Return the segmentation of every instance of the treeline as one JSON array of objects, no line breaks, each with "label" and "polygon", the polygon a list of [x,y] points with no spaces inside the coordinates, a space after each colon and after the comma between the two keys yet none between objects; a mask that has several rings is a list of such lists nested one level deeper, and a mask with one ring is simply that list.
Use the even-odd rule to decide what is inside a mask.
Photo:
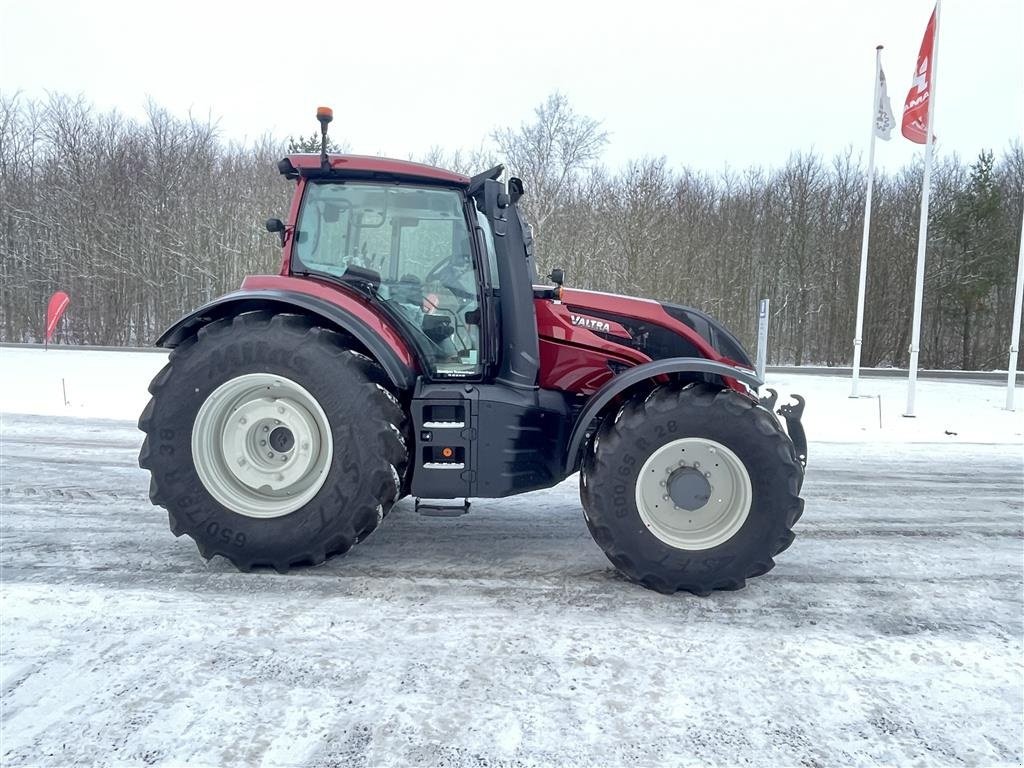
[{"label": "treeline", "polygon": [[[97,111],[84,99],[55,96],[43,101],[0,95],[0,334],[8,342],[40,339],[46,298],[56,289],[67,290],[73,302],[60,331],[63,341],[91,344],[148,344],[182,313],[237,286],[245,274],[276,271],[280,251],[261,223],[269,216],[285,216],[292,189],[274,167],[289,143],[270,138],[246,147],[222,141],[213,122],[177,118],[151,103],[143,121]],[[469,153],[437,149],[422,160],[473,173],[502,161],[527,184],[526,210],[535,230],[541,270],[563,267],[572,286],[647,296],[698,306],[721,318],[752,348],[758,298],[772,299],[771,362],[849,364],[852,348],[866,172],[853,153],[826,159],[812,153],[795,153],[783,167],[712,173],[670,166],[664,158],[643,158],[614,171],[599,162],[608,138],[597,121],[575,113],[565,97],[554,94],[521,127],[494,131],[489,144]],[[970,162],[944,155],[934,169],[921,357],[924,367],[1005,367],[1024,194],[1024,150],[1018,142],[997,156],[987,152]],[[910,333],[921,175],[920,165],[876,176],[863,356],[864,365],[906,365]]]}]

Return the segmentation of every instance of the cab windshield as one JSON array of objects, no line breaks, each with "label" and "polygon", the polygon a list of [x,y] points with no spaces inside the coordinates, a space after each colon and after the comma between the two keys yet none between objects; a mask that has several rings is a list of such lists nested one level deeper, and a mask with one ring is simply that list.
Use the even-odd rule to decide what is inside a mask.
[{"label": "cab windshield", "polygon": [[350,267],[369,272],[374,281],[379,280],[378,294],[412,330],[412,336],[438,376],[470,377],[480,371],[479,297],[468,227],[461,194],[452,189],[353,182],[308,183],[299,218],[292,258],[292,271],[323,274],[342,278]]}]

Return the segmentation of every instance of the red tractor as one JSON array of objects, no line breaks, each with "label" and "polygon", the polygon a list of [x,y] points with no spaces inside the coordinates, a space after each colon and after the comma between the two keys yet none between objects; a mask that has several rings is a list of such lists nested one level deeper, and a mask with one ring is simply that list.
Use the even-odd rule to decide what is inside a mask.
[{"label": "red tractor", "polygon": [[[241,288],[185,316],[157,341],[171,350],[169,362],[153,381],[139,428],[147,435],[138,462],[151,473],[150,499],[168,510],[172,533],[192,536],[205,559],[220,554],[244,571],[266,565],[281,572],[343,553],[373,532],[399,499],[411,494],[424,514],[463,513],[472,498],[497,498],[551,487],[578,471],[585,523],[612,563],[629,578],[658,591],[736,589],[774,567],[773,558],[790,545],[799,515],[807,445],[800,422],[803,400],[773,413],[774,393],[761,403],[751,360],[733,334],[708,315],[687,307],[563,287],[561,269],[537,286],[531,233],[517,205],[525,190],[519,178],[501,182],[502,166],[471,177],[411,162],[326,153],[328,109],[320,108],[322,153],[290,155],[277,168],[296,185],[288,220],[266,222],[283,246],[279,274],[245,278]],[[438,500],[467,500],[446,507]]]}]

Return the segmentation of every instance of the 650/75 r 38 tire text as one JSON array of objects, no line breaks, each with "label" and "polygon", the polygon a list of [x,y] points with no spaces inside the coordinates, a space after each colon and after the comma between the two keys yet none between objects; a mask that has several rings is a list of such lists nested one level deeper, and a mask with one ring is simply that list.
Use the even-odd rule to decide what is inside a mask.
[{"label": "650/75 r 38 tire text", "polygon": [[172,351],[169,362],[150,384],[151,399],[138,424],[146,436],[138,463],[151,472],[151,501],[167,509],[172,533],[192,537],[205,558],[222,555],[242,570],[268,565],[282,572],[297,564],[316,564],[369,536],[402,493],[407,457],[403,413],[382,370],[371,360],[346,348],[342,335],[317,326],[306,317],[253,312],[212,322]]},{"label": "650/75 r 38 tire text", "polygon": [[798,494],[804,472],[791,441],[770,412],[737,392],[693,384],[682,387],[664,386],[627,402],[614,418],[606,418],[584,455],[581,473],[581,494],[586,520],[594,539],[617,568],[634,581],[668,594],[682,589],[704,596],[715,589],[742,589],[747,578],[762,575],[774,567],[774,556],[786,549],[793,540],[792,528],[804,509]]}]

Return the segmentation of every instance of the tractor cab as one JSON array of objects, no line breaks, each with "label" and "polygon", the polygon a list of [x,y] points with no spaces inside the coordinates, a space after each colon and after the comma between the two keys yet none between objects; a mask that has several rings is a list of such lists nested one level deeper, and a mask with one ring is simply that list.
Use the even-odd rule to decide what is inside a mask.
[{"label": "tractor cab", "polygon": [[[528,228],[524,226],[505,184],[498,181],[504,169],[500,166],[472,178],[417,163],[386,158],[325,154],[293,154],[278,163],[282,175],[297,182],[289,225],[271,219],[267,228],[282,232],[283,257],[281,274],[317,279],[343,285],[366,296],[387,319],[401,327],[422,374],[431,380],[460,379],[487,381],[498,377],[511,386],[536,387],[538,361],[536,320],[531,312],[500,312],[501,302],[530,307],[533,295],[533,272]],[[512,178],[509,187],[522,195],[522,182]]]},{"label": "tractor cab", "polygon": [[432,377],[478,377],[481,373],[481,319],[482,279],[476,268],[472,244],[473,232],[465,198],[458,189],[337,177],[312,180],[306,184],[296,224],[289,264],[291,274],[334,280],[372,294],[386,312],[406,330]]}]

